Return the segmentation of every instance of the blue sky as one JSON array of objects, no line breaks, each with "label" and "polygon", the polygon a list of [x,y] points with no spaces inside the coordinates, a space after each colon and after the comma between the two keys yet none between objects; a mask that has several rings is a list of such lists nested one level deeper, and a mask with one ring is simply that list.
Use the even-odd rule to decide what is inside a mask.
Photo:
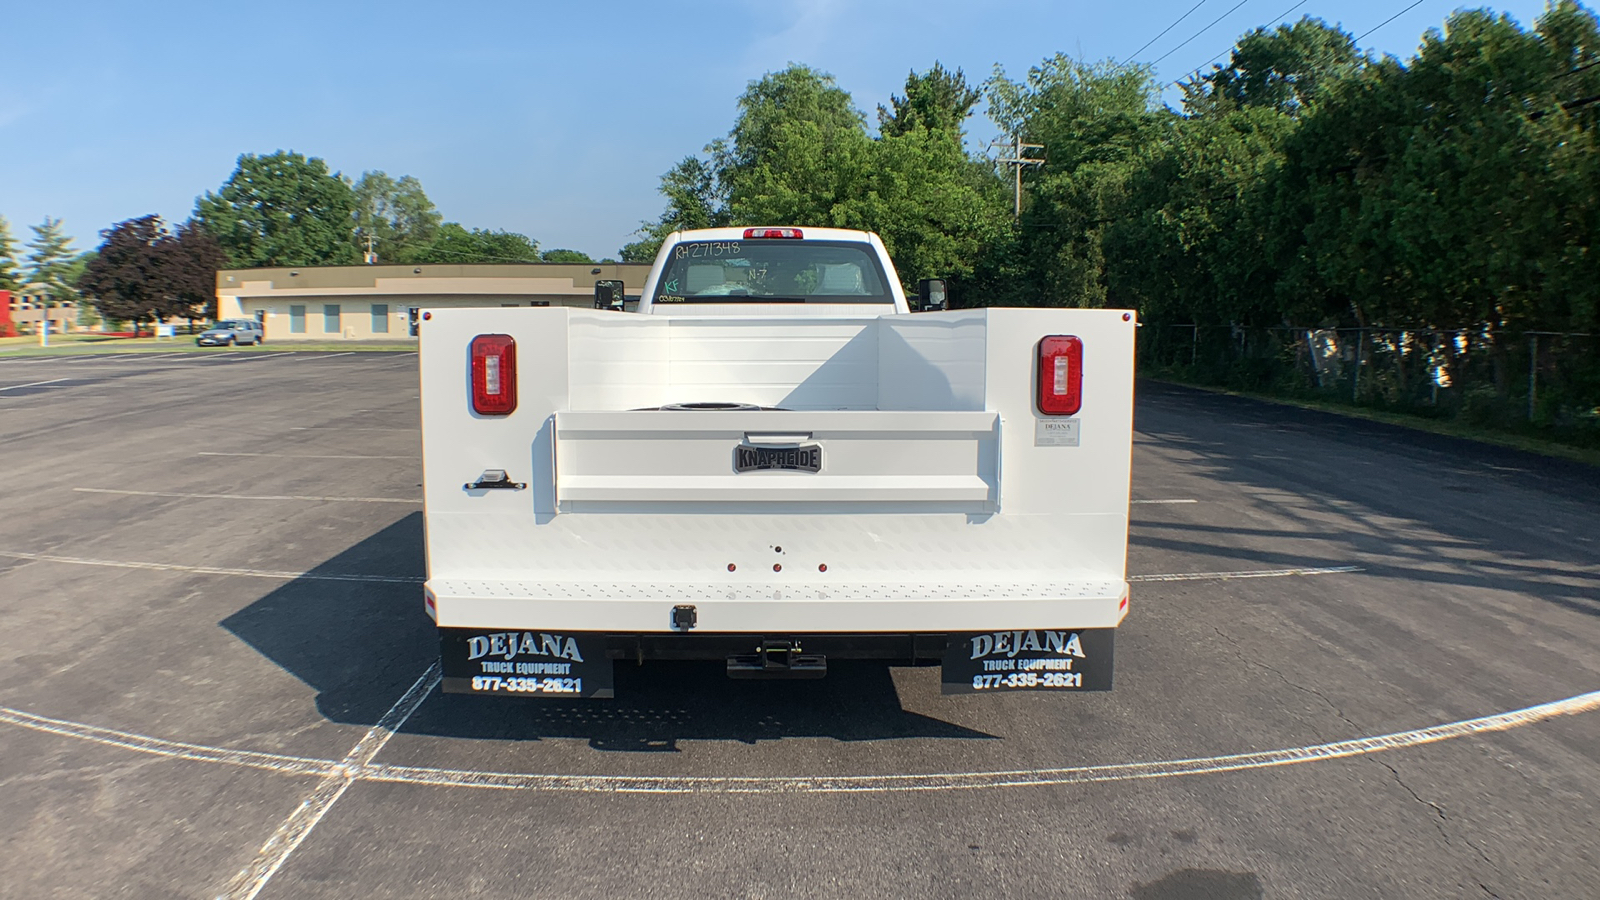
[{"label": "blue sky", "polygon": [[[940,61],[980,82],[998,62],[1014,77],[1056,51],[1091,59],[1127,57],[1193,7],[1197,0],[1124,0],[1120,2],[862,2],[538,3],[534,2],[374,3],[17,3],[0,16],[7,39],[0,81],[0,210],[20,240],[46,215],[62,218],[82,250],[98,244],[97,230],[152,211],[175,221],[188,216],[196,196],[223,183],[240,153],[290,149],[321,158],[349,176],[371,168],[418,177],[447,220],[529,234],[546,247],[613,256],[642,220],[659,214],[658,176],[679,159],[728,131],[746,82],[794,60],[831,72],[870,117],[910,72]],[[1158,75],[1171,81],[1206,63],[1252,26],[1274,24],[1297,0],[1209,0],[1138,57],[1151,62],[1222,19],[1157,64]],[[1425,0],[1360,42],[1378,52],[1409,56],[1425,29],[1439,26],[1459,2]],[[1412,0],[1307,0],[1287,18],[1316,15],[1360,35],[1411,4]],[[1544,7],[1542,0],[1517,0],[1492,7],[1530,25]],[[976,145],[994,136],[981,114],[970,123]]]}]

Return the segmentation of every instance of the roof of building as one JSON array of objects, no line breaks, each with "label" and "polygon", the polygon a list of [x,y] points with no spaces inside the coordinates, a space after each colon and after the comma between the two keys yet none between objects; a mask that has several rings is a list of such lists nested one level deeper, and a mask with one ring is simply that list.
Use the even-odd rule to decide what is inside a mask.
[{"label": "roof of building", "polygon": [[482,281],[485,293],[503,292],[519,281],[535,292],[556,281],[570,281],[573,290],[591,291],[596,280],[622,280],[628,290],[641,290],[650,266],[643,263],[516,263],[512,264],[426,264],[404,265],[316,266],[220,270],[217,274],[218,293],[254,293],[260,291],[339,289],[399,290],[406,293],[415,292],[423,284],[407,285],[406,281],[437,284],[442,280],[452,280],[454,291],[469,290],[472,282]]}]

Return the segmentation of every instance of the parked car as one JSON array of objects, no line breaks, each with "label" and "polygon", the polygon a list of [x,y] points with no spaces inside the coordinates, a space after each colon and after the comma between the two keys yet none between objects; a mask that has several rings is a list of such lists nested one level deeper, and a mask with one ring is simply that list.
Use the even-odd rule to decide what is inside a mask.
[{"label": "parked car", "polygon": [[264,336],[261,324],[251,319],[221,320],[197,336],[196,343],[200,346],[257,345],[263,342]]}]

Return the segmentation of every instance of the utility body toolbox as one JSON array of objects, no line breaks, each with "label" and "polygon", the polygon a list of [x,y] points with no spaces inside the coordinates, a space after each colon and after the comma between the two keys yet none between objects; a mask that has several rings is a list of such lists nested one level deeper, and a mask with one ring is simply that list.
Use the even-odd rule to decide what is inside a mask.
[{"label": "utility body toolbox", "polygon": [[427,556],[426,609],[439,628],[445,691],[522,696],[611,697],[613,664],[651,659],[721,659],[732,677],[822,677],[830,659],[863,658],[942,664],[945,693],[1109,690],[1114,630],[1128,610],[1126,577],[1135,321],[1127,311],[1001,308],[911,312],[890,261],[876,235],[827,229],[771,228],[683,232],[667,238],[634,312],[554,307],[425,310],[419,327]]}]

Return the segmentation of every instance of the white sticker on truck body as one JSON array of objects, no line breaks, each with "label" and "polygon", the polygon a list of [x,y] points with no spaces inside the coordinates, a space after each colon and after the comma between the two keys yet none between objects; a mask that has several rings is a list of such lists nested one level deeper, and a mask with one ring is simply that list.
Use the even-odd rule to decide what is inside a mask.
[{"label": "white sticker on truck body", "polygon": [[1052,419],[1038,418],[1036,421],[1035,446],[1079,446],[1080,434],[1080,420],[1073,418]]}]

